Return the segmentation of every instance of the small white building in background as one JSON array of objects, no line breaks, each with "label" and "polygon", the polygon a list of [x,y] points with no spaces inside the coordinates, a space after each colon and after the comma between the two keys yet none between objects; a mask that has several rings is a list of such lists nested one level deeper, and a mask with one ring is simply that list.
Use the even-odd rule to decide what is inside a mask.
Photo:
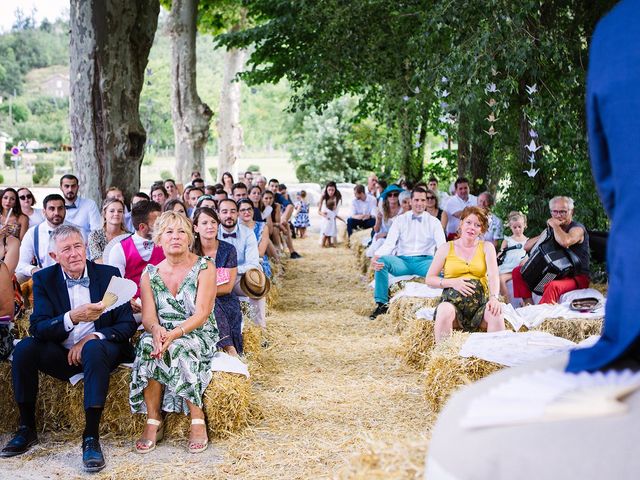
[{"label": "small white building in background", "polygon": [[11,141],[12,140],[10,136],[4,132],[0,131],[0,155],[4,154],[6,152],[7,148],[7,143]]}]

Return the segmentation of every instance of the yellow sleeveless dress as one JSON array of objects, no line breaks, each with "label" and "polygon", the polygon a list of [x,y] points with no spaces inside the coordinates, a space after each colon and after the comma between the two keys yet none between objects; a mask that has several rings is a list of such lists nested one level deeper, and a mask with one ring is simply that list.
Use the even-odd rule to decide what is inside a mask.
[{"label": "yellow sleeveless dress", "polygon": [[449,251],[445,259],[444,272],[445,279],[462,278],[471,280],[474,284],[475,290],[470,296],[464,296],[453,288],[444,288],[440,303],[447,302],[454,306],[456,313],[456,320],[464,331],[477,331],[484,317],[485,307],[488,301],[488,285],[486,263],[484,251],[484,242],[480,241],[472,258],[469,263],[456,254],[453,242],[449,242],[450,246]]}]

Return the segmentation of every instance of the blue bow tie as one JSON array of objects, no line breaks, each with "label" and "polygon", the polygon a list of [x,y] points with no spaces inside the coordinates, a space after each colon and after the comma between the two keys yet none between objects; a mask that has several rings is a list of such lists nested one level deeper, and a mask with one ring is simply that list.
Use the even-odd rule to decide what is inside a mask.
[{"label": "blue bow tie", "polygon": [[76,204],[74,202],[73,204],[67,205],[65,205],[65,207],[67,210],[70,209],[76,209],[78,208]]},{"label": "blue bow tie", "polygon": [[237,238],[237,233],[235,232],[231,233],[223,233],[223,238],[227,238],[231,237],[233,238]]},{"label": "blue bow tie", "polygon": [[77,285],[84,286],[82,287],[89,288],[90,282],[90,281],[89,277],[83,277],[78,279],[66,278],[66,280],[67,288],[71,288]]},{"label": "blue bow tie", "polygon": [[412,220],[418,220],[416,221],[422,222],[422,215],[418,215],[412,214]]}]

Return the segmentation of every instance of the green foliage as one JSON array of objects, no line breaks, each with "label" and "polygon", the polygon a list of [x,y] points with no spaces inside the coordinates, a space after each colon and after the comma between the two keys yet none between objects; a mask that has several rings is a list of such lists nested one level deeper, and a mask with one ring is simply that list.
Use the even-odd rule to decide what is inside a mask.
[{"label": "green foliage", "polygon": [[162,170],[160,173],[160,178],[163,180],[165,180],[173,178],[173,173],[170,171],[166,170]]},{"label": "green foliage", "polygon": [[216,167],[209,167],[208,170],[211,177],[214,181],[217,179],[217,174],[218,172]]},{"label": "green foliage", "polygon": [[40,162],[35,164],[35,171],[32,178],[34,184],[45,185],[53,178],[54,172],[54,164],[51,162]]},{"label": "green foliage", "polygon": [[29,117],[30,113],[29,109],[25,103],[19,102],[13,102],[10,104],[9,102],[5,102],[0,105],[0,113],[4,116],[8,117],[11,109],[12,114],[13,122],[18,123],[25,122]]},{"label": "green foliage", "polygon": [[0,176],[0,184],[4,184],[4,182],[5,180],[3,175],[1,173]]},{"label": "green foliage", "polygon": [[260,172],[261,170],[260,166],[256,164],[250,164],[246,169],[247,171],[256,172]]}]

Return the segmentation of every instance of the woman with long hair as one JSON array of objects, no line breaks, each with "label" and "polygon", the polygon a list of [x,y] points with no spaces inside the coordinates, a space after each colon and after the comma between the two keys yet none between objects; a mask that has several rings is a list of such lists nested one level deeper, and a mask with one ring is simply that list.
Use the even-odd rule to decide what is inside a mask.
[{"label": "woman with long hair", "polygon": [[446,211],[442,210],[439,206],[439,200],[437,194],[433,190],[427,189],[427,203],[426,212],[440,220],[444,230],[446,231],[446,227],[448,222],[448,217]]},{"label": "woman with long hair", "polygon": [[232,194],[232,188],[235,182],[233,177],[231,173],[227,171],[222,174],[222,179],[221,177],[223,188],[231,198]]},{"label": "woman with long hair", "polygon": [[236,356],[243,351],[242,338],[242,314],[239,299],[233,291],[237,276],[237,253],[235,247],[229,243],[218,239],[219,218],[215,210],[208,207],[196,209],[193,220],[193,228],[195,236],[193,252],[198,255],[208,257],[215,260],[215,264],[217,271],[217,290],[214,311],[220,337],[218,344],[226,353]]},{"label": "woman with long hair", "polygon": [[377,249],[384,243],[392,223],[396,216],[402,213],[402,208],[400,204],[399,197],[404,190],[396,185],[391,185],[384,190],[380,196],[381,202],[381,208],[378,208],[376,216],[376,222],[373,228],[374,235],[370,245],[367,249],[366,254],[369,257],[373,257]]},{"label": "woman with long hair", "polygon": [[39,224],[45,220],[42,210],[34,207],[36,200],[32,192],[27,187],[20,187],[17,191],[22,213],[26,215],[29,219],[29,228]]},{"label": "woman with long hair", "polygon": [[123,234],[128,233],[124,223],[125,206],[121,200],[111,197],[107,197],[103,203],[102,210],[103,224],[102,228],[91,232],[88,239],[89,260],[99,263],[104,263],[102,258],[104,250],[108,243],[116,237]]},{"label": "woman with long hair", "polygon": [[15,237],[21,241],[29,227],[29,219],[26,215],[22,213],[21,205],[17,191],[10,187],[4,190],[1,200],[0,229],[0,236],[11,235]]},{"label": "woman with long hair", "polygon": [[325,186],[320,200],[318,206],[318,213],[322,215],[322,207],[324,203],[325,205],[327,200],[332,199],[335,201],[336,208],[339,208],[340,204],[342,201],[342,196],[339,190],[338,190],[336,182],[330,180]]},{"label": "woman with long hair", "polygon": [[266,276],[270,278],[272,274],[268,256],[266,254],[268,246],[269,240],[265,222],[256,222],[253,217],[253,206],[251,201],[247,199],[243,199],[238,202],[238,207],[239,221],[245,226],[251,229],[255,234],[258,245],[258,250],[263,270]]}]

